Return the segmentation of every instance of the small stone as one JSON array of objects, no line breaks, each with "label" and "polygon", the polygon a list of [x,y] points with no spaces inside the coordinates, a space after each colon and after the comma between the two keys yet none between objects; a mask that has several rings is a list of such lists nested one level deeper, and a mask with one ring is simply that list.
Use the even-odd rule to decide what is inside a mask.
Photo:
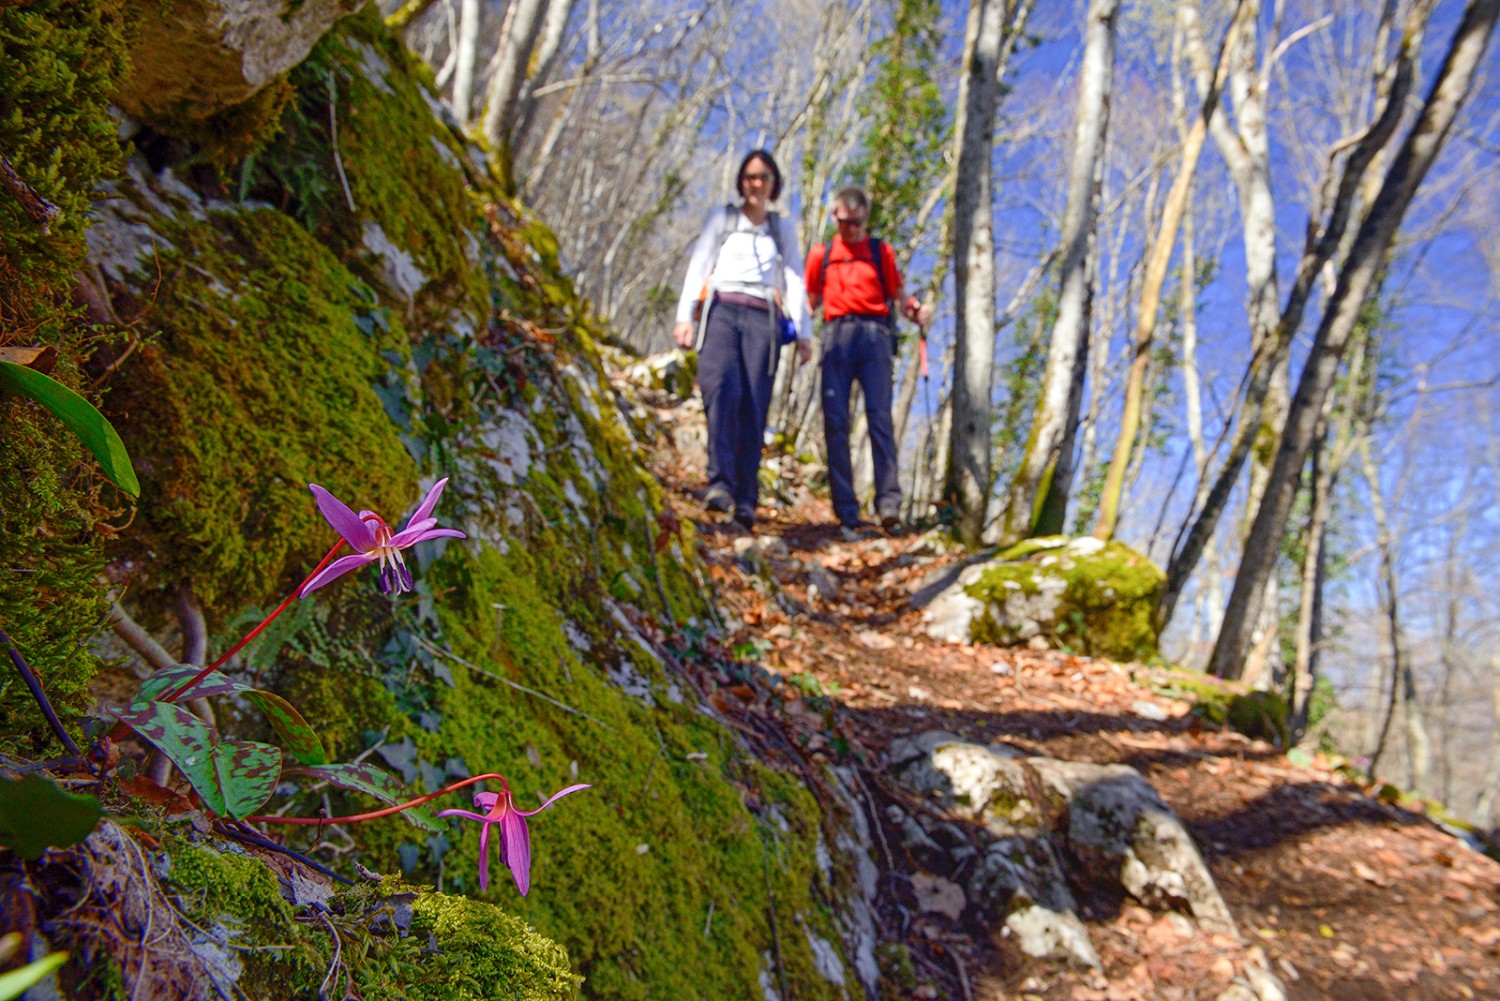
[{"label": "small stone", "polygon": [[650,848],[649,844],[641,843],[636,846],[635,850],[638,855],[643,855],[649,852]]},{"label": "small stone", "polygon": [[1138,700],[1131,703],[1131,712],[1144,719],[1157,722],[1165,721],[1168,717],[1166,711],[1156,704],[1145,700]]}]

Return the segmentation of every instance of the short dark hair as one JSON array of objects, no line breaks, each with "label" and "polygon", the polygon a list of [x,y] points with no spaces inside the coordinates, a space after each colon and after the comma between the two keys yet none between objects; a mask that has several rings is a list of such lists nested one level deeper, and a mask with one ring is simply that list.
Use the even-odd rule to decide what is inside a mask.
[{"label": "short dark hair", "polygon": [[857,186],[847,186],[839,191],[835,196],[835,204],[851,210],[869,212],[870,204],[867,194],[863,189]]},{"label": "short dark hair", "polygon": [[778,199],[782,191],[782,175],[780,169],[771,153],[765,149],[756,149],[747,154],[742,161],[737,174],[736,187],[740,196],[744,197],[743,177],[749,164],[754,160],[759,159],[765,163],[772,175],[773,181],[768,200],[774,201]]}]

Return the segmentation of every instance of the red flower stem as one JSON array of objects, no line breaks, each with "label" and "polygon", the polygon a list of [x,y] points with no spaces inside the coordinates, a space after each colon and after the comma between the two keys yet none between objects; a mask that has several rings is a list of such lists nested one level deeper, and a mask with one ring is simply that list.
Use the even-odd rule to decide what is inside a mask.
[{"label": "red flower stem", "polygon": [[497,779],[506,784],[504,776],[497,773],[487,773],[461,780],[439,790],[398,805],[375,811],[349,816],[330,818],[283,817],[268,815],[247,817],[246,821],[257,823],[303,825],[324,825],[359,822],[393,815],[410,808],[424,804],[438,797],[484,780]]},{"label": "red flower stem", "polygon": [[329,564],[346,543],[342,538],[327,554],[323,559],[295,590],[284,599],[280,605],[233,646],[204,668],[191,679],[158,701],[174,702],[200,682],[205,677],[220,667],[271,624],[300,594],[303,588]]}]

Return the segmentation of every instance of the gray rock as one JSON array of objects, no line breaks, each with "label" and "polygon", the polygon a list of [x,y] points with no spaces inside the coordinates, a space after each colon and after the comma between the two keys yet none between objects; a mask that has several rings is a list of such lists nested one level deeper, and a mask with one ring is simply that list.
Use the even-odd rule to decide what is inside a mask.
[{"label": "gray rock", "polygon": [[813,591],[817,591],[816,597],[824,601],[835,601],[840,593],[841,587],[838,577],[821,564],[811,561],[803,563],[806,583],[810,599],[814,597]]},{"label": "gray rock", "polygon": [[1098,878],[1116,878],[1131,895],[1150,907],[1186,909],[1205,930],[1238,936],[1236,925],[1193,841],[1173,812],[1137,771],[1122,765],[1098,765],[1031,758],[1028,763],[1035,769],[1046,788],[1066,803],[1069,845],[1085,867]]},{"label": "gray rock", "polygon": [[1084,925],[1074,914],[1054,912],[1040,906],[1027,906],[1014,911],[1005,920],[1004,929],[1016,938],[1017,944],[1028,955],[1039,958],[1059,959],[1082,965],[1098,968],[1101,964]]}]

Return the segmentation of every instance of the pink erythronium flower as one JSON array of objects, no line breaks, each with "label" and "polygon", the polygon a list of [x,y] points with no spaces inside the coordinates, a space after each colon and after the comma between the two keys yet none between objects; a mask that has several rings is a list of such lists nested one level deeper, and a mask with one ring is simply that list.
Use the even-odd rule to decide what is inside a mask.
[{"label": "pink erythronium flower", "polygon": [[358,514],[318,484],[309,485],[322,515],[356,553],[337,560],[305,583],[299,594],[304,596],[358,567],[374,562],[380,562],[379,582],[382,591],[387,594],[411,591],[413,584],[411,572],[406,566],[400,551],[420,542],[438,538],[466,538],[465,534],[455,529],[439,528],[432,512],[448,481],[443,477],[432,487],[401,532],[394,534],[381,516],[372,511],[362,510]]},{"label": "pink erythronium flower", "polygon": [[479,822],[482,826],[479,849],[479,880],[481,891],[488,887],[488,843],[491,825],[499,825],[501,861],[510,867],[520,894],[524,897],[529,891],[531,857],[528,825],[525,818],[540,812],[562,797],[591,786],[584,784],[575,784],[564,788],[547,799],[535,810],[527,811],[516,808],[508,786],[503,785],[500,793],[479,792],[473,796],[474,804],[483,814],[458,809],[442,810],[436,817],[458,817]]}]

